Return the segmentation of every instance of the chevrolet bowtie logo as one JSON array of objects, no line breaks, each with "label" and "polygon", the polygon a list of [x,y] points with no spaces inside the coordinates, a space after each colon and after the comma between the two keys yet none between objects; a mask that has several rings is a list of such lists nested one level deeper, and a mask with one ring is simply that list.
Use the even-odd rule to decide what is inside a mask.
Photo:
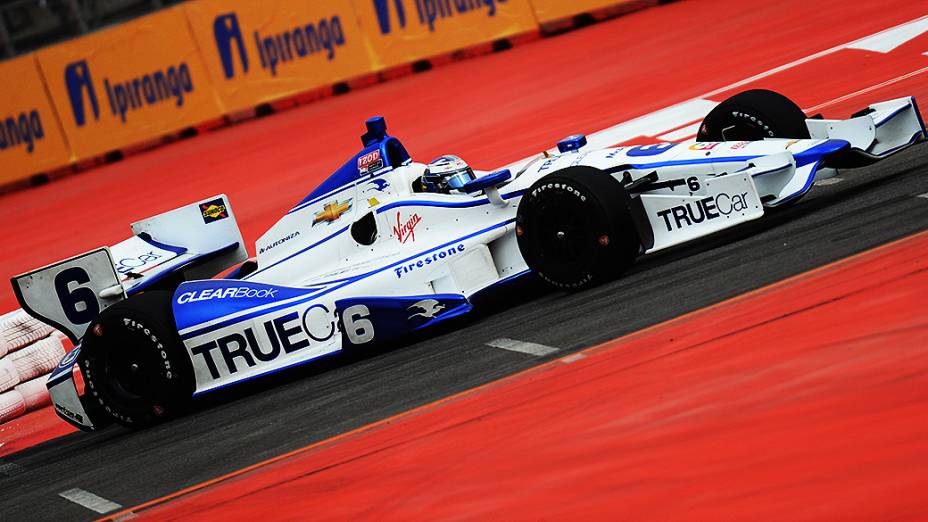
[{"label": "chevrolet bowtie logo", "polygon": [[346,212],[351,209],[352,205],[351,199],[344,202],[340,202],[336,201],[329,203],[324,206],[322,211],[315,213],[313,224],[313,226],[322,222],[331,223],[338,220]]}]

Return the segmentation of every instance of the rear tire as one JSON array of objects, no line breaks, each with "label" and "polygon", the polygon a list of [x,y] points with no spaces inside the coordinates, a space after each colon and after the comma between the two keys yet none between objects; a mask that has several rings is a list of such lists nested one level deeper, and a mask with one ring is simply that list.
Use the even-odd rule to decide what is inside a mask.
[{"label": "rear tire", "polygon": [[85,383],[85,394],[98,403],[100,409],[119,423],[132,428],[142,428],[178,415],[192,396],[194,385],[192,364],[180,339],[173,319],[172,304],[173,292],[149,291],[118,303],[103,311],[90,327],[82,340],[80,365]]},{"label": "rear tire", "polygon": [[562,290],[577,291],[605,282],[623,273],[635,260],[641,249],[641,243],[633,221],[629,197],[623,186],[610,175],[591,167],[571,167],[538,180],[522,198],[517,213],[517,239],[521,254],[531,270],[551,286]]},{"label": "rear tire", "polygon": [[704,119],[695,138],[699,142],[726,141],[753,141],[768,138],[783,138],[808,139],[810,135],[805,122],[806,116],[798,106],[788,98],[774,91],[758,89],[741,92],[727,99],[717,106]]}]

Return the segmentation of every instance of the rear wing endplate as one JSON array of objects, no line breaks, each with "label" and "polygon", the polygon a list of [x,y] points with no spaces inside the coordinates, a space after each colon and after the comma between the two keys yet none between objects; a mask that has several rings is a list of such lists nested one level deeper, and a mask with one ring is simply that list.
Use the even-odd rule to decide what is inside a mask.
[{"label": "rear wing endplate", "polygon": [[219,195],[131,224],[134,236],[111,247],[104,247],[13,277],[11,281],[17,300],[30,315],[60,330],[76,344],[100,312],[130,295],[145,290],[175,274],[182,274],[182,279],[208,278],[247,257],[241,234],[226,195]]}]

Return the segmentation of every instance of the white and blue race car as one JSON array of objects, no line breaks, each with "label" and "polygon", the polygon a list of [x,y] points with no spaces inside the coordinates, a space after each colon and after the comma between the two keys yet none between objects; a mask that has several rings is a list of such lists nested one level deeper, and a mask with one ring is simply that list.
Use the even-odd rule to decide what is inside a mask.
[{"label": "white and blue race car", "polygon": [[[256,244],[256,258],[249,260],[228,198],[220,195],[132,224],[132,238],[13,278],[16,297],[27,312],[68,334],[76,345],[50,377],[48,385],[57,413],[82,430],[96,430],[114,421],[136,428],[174,416],[195,396],[353,348],[370,348],[471,311],[472,297],[530,273],[559,289],[580,290],[620,275],[638,256],[668,248],[763,216],[765,209],[796,202],[816,181],[836,174],[836,170],[870,164],[927,137],[913,97],[876,104],[846,120],[809,118],[789,99],[767,90],[742,92],[719,105],[705,118],[695,142],[588,150],[584,136],[572,136],[550,151],[509,169],[476,173],[453,155],[429,164],[414,163],[399,140],[387,134],[383,118],[368,119],[362,150],[281,218]],[[80,395],[73,373],[78,365],[85,389]],[[224,278],[212,278],[234,267]]]}]

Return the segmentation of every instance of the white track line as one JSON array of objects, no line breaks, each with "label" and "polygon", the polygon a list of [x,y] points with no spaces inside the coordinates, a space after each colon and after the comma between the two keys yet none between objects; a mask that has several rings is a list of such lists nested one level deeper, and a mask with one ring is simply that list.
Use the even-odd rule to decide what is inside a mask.
[{"label": "white track line", "polygon": [[928,67],[924,67],[924,68],[902,75],[880,83],[834,99],[829,101],[803,110],[807,113],[815,112],[822,108],[878,89],[884,87],[891,85],[912,77],[928,72]]},{"label": "white track line", "polygon": [[667,142],[679,142],[689,138],[694,137],[697,133],[701,124],[701,120],[697,122],[657,137],[657,139]]},{"label": "white track line", "polygon": [[121,505],[79,488],[75,488],[59,493],[59,496],[93,511],[102,514],[110,512],[121,508]]},{"label": "white track line", "polygon": [[849,47],[859,44],[884,33],[897,30],[912,24],[918,24],[925,20],[928,20],[928,16],[923,16],[873,34],[857,40],[836,46],[771,69],[721,88],[714,90],[697,97],[698,98],[708,98],[773,75],[778,73],[804,64],[822,57],[830,55]]},{"label": "white track line", "polygon": [[888,53],[900,46],[928,31],[928,17],[924,17],[910,22],[881,32],[848,45],[848,48],[883,53]]},{"label": "white track line", "polygon": [[486,343],[488,346],[507,350],[537,356],[544,356],[559,351],[558,348],[535,343],[519,341],[506,338],[500,338]]},{"label": "white track line", "polygon": [[[698,120],[702,120],[718,103],[711,100],[691,99],[621,123],[599,131],[587,136],[588,145],[591,149],[606,148],[631,139],[641,136],[653,137]],[[531,156],[510,164],[502,168],[507,168],[514,172],[518,172],[530,162],[541,156]],[[557,153],[556,147],[548,150],[549,153]]]},{"label": "white track line", "polygon": [[[862,49],[875,48],[885,48],[889,50],[880,52],[888,52],[896,47],[928,30],[928,16],[923,16],[848,43],[842,44],[807,56],[757,74],[742,80],[708,92],[682,104],[690,103],[697,100],[704,101],[709,98],[785,71],[848,48]],[[900,77],[869,89],[871,90],[894,83],[923,72],[925,70],[920,70],[903,77]],[[868,92],[868,89],[843,97],[827,103],[835,103],[847,98]],[[886,46],[890,44],[895,44],[891,49]],[[692,137],[695,133],[681,138]],[[828,105],[824,104],[817,107]]]},{"label": "white track line", "polygon": [[559,360],[563,363],[571,363],[583,359],[587,357],[584,353],[576,353],[565,357]]},{"label": "white track line", "polygon": [[921,198],[928,199],[928,193],[924,193],[926,194],[921,194],[916,196],[916,197]]},{"label": "white track line", "polygon": [[[607,147],[638,136],[654,136],[654,129],[658,129],[674,121],[680,121],[694,115],[698,117],[688,120],[696,122],[656,137],[659,140],[669,142],[680,142],[686,139],[694,137],[698,131],[701,120],[717,103],[701,99],[695,99],[619,125],[610,128],[595,134],[597,142],[605,142],[601,145]],[[803,110],[807,113],[816,112],[822,108],[868,93],[928,72],[928,67],[922,68],[828,101]],[[648,118],[654,116],[658,118]]]},{"label": "white track line", "polygon": [[840,183],[844,180],[839,177],[833,177],[814,182],[815,186],[826,186]]},{"label": "white track line", "polygon": [[[609,147],[640,136],[656,137],[664,133],[673,134],[682,133],[683,129],[678,128],[702,119],[718,102],[707,99],[712,97],[829,55],[853,46],[862,47],[882,35],[889,34],[895,31],[906,31],[910,28],[928,23],[928,16],[923,16],[850,42],[838,45],[757,74],[740,81],[732,83],[663,109],[613,126],[588,136],[588,143],[594,148]],[[885,86],[925,72],[926,68],[830,101],[805,110],[811,112],[817,109]],[[516,172],[520,170],[530,162],[539,158],[539,154],[512,163],[504,167]],[[693,137],[694,133],[681,138]],[[556,152],[556,147],[547,152]]]},{"label": "white track line", "polygon": [[608,147],[636,137],[643,136],[654,137],[694,121],[701,120],[719,103],[709,100],[695,98],[657,111],[611,127],[595,133],[588,137],[588,143],[593,148]]},{"label": "white track line", "polygon": [[[880,89],[928,72],[928,66],[923,68],[901,75],[885,81],[859,90],[854,92],[802,110],[808,114],[813,113],[825,107]],[[658,137],[659,140],[670,142],[679,142],[695,136],[698,130],[701,120],[691,125],[678,129]],[[619,140],[614,143],[618,143],[625,140]],[[927,51],[924,55],[928,56]]]}]

